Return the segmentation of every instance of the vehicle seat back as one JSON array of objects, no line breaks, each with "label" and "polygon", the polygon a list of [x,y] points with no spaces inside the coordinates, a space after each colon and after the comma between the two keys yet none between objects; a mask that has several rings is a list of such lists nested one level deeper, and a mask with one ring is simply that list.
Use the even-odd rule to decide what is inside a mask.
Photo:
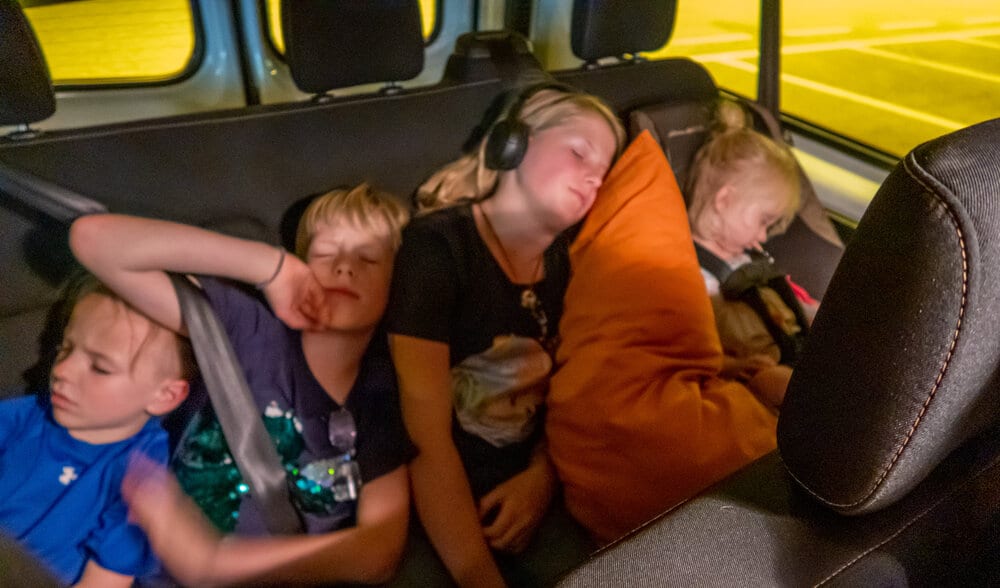
[{"label": "vehicle seat back", "polygon": [[355,0],[282,0],[282,28],[286,46],[285,57],[293,79],[300,90],[320,95],[333,89],[377,82],[398,82],[416,77],[423,70],[424,52],[420,8],[417,0],[381,0],[377,2],[359,2]]},{"label": "vehicle seat back", "polygon": [[979,124],[921,145],[907,155],[885,181],[862,218],[816,318],[805,357],[794,372],[779,422],[779,447],[788,470],[809,493],[841,514],[862,514],[880,509],[904,496],[958,445],[998,421],[1000,336],[1000,207],[1000,119]]},{"label": "vehicle seat back", "polygon": [[0,56],[0,86],[3,90],[0,94],[0,126],[17,125],[22,133],[27,130],[28,124],[46,119],[55,112],[55,97],[48,67],[36,37],[17,0],[0,0]]},{"label": "vehicle seat back", "polygon": [[676,11],[676,2],[661,0],[632,0],[628,2],[608,2],[604,0],[574,0],[571,29],[571,47],[574,54],[585,62],[585,67],[596,67],[600,59],[610,57],[626,58],[642,51],[653,51],[665,45],[672,34]]}]

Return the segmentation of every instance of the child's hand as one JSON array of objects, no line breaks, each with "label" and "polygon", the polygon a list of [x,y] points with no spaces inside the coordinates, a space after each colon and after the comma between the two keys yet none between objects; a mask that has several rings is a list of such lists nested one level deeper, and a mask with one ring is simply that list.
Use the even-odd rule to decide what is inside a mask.
[{"label": "child's hand", "polygon": [[160,534],[169,532],[171,514],[183,493],[171,474],[162,465],[137,452],[130,456],[128,467],[121,488],[122,495],[129,507],[129,520],[142,527],[152,539]]},{"label": "child's hand", "polygon": [[286,254],[285,259],[276,278],[262,290],[276,316],[292,329],[301,330],[320,330],[323,325],[322,317],[326,314],[324,290],[309,267],[294,255]]},{"label": "child's hand", "polygon": [[777,362],[770,356],[763,354],[756,354],[742,358],[738,358],[733,356],[725,355],[723,359],[723,368],[720,374],[724,377],[741,381],[746,382],[752,379],[756,374],[762,370],[776,366]]},{"label": "child's hand", "polygon": [[780,409],[792,374],[792,369],[785,365],[777,365],[758,371],[748,383],[748,387],[763,404],[774,410]]},{"label": "child's hand", "polygon": [[483,531],[488,544],[491,548],[512,553],[519,553],[526,549],[536,529],[544,516],[555,493],[555,481],[553,473],[544,471],[541,466],[526,469],[500,484],[479,500],[479,517],[485,524]]},{"label": "child's hand", "polygon": [[172,474],[161,465],[139,452],[131,454],[127,471],[122,483],[121,492],[129,508],[129,520],[143,528],[154,551],[170,572],[187,585],[204,583],[204,578],[208,577],[221,538],[196,506],[185,494]]}]

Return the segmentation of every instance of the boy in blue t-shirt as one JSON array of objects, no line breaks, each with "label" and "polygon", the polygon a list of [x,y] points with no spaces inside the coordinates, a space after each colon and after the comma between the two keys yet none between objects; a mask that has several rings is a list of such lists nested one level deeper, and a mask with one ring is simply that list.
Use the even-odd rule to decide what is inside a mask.
[{"label": "boy in blue t-shirt", "polygon": [[100,586],[131,586],[134,577],[152,572],[157,564],[141,528],[129,523],[120,488],[131,454],[138,451],[163,464],[167,459],[167,436],[158,419],[178,406],[187,396],[194,365],[189,347],[181,338],[147,318],[92,278],[80,288],[50,375],[51,395],[20,397],[0,402],[0,531],[14,539],[42,561],[63,583]]}]

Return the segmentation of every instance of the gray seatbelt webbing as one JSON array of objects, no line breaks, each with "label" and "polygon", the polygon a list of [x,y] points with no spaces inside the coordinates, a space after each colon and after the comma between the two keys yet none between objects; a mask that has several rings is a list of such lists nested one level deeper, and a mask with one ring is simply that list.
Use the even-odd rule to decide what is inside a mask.
[{"label": "gray seatbelt webbing", "polygon": [[203,293],[183,275],[170,274],[199,367],[209,393],[211,402],[235,462],[252,495],[259,503],[268,530],[273,534],[294,534],[302,531],[301,521],[291,503],[286,480],[286,474],[275,448],[267,432],[227,336]]}]

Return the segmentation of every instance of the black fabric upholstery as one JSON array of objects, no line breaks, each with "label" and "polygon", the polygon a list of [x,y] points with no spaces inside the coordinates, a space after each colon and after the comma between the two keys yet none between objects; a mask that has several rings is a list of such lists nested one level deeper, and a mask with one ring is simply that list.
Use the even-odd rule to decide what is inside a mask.
[{"label": "black fabric upholstery", "polygon": [[588,62],[607,57],[614,57],[659,49],[667,43],[673,30],[677,2],[670,0],[574,0],[572,19],[571,45],[574,55]]},{"label": "black fabric upholstery", "polygon": [[917,484],[955,447],[998,419],[1000,344],[1000,205],[1000,122],[999,118],[937,139],[912,150],[889,176],[864,215],[835,275],[816,319],[804,356],[794,373],[778,425],[779,447],[789,471],[817,500],[842,513],[855,514],[876,511],[901,498]]},{"label": "black fabric upholstery", "polygon": [[55,112],[55,98],[49,71],[40,47],[30,25],[16,0],[0,0],[0,76],[0,125],[16,125],[32,123],[48,118]]},{"label": "black fabric upholstery", "polygon": [[605,549],[563,579],[559,586],[943,586],[984,586],[1000,580],[995,552],[1000,526],[1000,430],[993,429],[959,449],[904,500],[877,513],[858,517],[843,517],[818,504],[789,477],[777,453],[769,454],[691,501],[678,506]]},{"label": "black fabric upholstery", "polygon": [[516,32],[501,30],[465,33],[457,38],[455,47],[446,64],[441,83],[446,84],[466,83],[484,80],[502,79],[512,83],[518,83],[526,79],[540,78],[547,75],[540,63],[532,52],[526,39]]},{"label": "black fabric upholstery", "polygon": [[579,69],[557,72],[553,74],[558,81],[602,97],[611,104],[620,115],[626,118],[634,109],[663,101],[682,101],[713,100],[718,92],[713,80],[705,68],[687,58],[671,58],[662,60],[637,63],[624,63],[593,70],[583,70]]},{"label": "black fabric upholstery", "polygon": [[282,0],[282,7],[285,56],[293,79],[299,89],[305,92],[320,93],[333,89],[375,82],[403,81],[417,76],[423,68],[424,51],[419,3],[414,0]]}]

